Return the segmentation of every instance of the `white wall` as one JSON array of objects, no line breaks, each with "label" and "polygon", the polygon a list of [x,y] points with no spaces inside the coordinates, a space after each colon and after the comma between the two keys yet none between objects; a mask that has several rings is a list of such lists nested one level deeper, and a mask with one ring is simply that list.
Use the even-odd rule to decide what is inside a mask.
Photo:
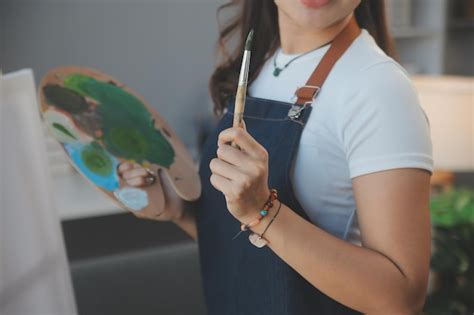
[{"label": "white wall", "polygon": [[221,1],[213,0],[0,0],[0,31],[3,36],[0,42],[0,63],[4,73],[26,67],[34,68],[36,82],[52,67],[71,64],[93,67],[108,73],[138,92],[170,122],[187,146],[193,145],[195,133],[192,122],[199,113],[209,114],[210,108],[207,86],[207,82],[214,63],[214,50],[217,34],[216,9]]}]

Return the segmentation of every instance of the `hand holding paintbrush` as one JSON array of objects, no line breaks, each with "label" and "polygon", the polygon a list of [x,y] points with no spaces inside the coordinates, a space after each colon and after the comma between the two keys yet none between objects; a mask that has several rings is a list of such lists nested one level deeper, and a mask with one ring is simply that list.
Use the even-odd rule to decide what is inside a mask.
[{"label": "hand holding paintbrush", "polygon": [[[233,127],[242,127],[243,121],[243,115],[245,107],[245,103],[247,88],[249,68],[250,63],[251,51],[251,46],[253,35],[253,30],[251,30],[248,35],[246,41],[245,46],[239,78],[238,85],[235,102],[233,123]],[[234,147],[239,148],[238,145],[233,142],[230,144]]]}]

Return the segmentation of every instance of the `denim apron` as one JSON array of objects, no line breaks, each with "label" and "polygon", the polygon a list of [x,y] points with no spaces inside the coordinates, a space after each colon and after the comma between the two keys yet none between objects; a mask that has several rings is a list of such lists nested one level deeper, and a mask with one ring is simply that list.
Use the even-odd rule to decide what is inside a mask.
[{"label": "denim apron", "polygon": [[[216,128],[208,137],[204,145],[199,170],[202,186],[202,195],[196,203],[196,211],[200,260],[206,303],[210,315],[254,314],[269,315],[292,314],[290,315],[323,314],[333,315],[358,313],[343,306],[322,293],[307,281],[276,255],[268,246],[257,248],[249,242],[247,231],[232,241],[232,237],[240,230],[240,223],[228,211],[223,193],[215,189],[210,183],[211,172],[208,164],[216,155],[218,134],[223,130],[232,127],[234,106],[232,99],[228,105],[228,109],[219,121]],[[268,187],[277,189],[279,200],[309,222],[309,218],[296,198],[290,180],[290,170],[303,128],[313,108],[309,106],[302,111],[298,119],[288,118],[288,112],[293,104],[270,100],[247,97],[244,116],[247,131],[269,152],[269,172]]]},{"label": "denim apron", "polygon": [[[214,130],[205,141],[199,167],[199,173],[202,185],[202,194],[195,203],[200,261],[206,304],[210,315],[242,315],[246,314],[265,315],[342,315],[359,313],[342,305],[321,292],[294,270],[267,246],[259,249],[249,242],[247,231],[232,241],[232,237],[240,230],[240,222],[231,215],[227,208],[223,193],[215,189],[210,182],[211,172],[209,166],[210,161],[216,157],[218,135],[223,130],[233,126],[234,99],[230,99],[226,110]],[[248,132],[267,150],[269,158],[268,187],[277,189],[279,200],[304,219],[310,221],[295,195],[291,184],[290,171],[303,129],[313,108],[313,102],[333,66],[361,31],[353,17],[348,25],[336,37],[328,50],[305,85],[296,91],[297,100],[295,104],[251,97],[247,97],[243,118]]]}]

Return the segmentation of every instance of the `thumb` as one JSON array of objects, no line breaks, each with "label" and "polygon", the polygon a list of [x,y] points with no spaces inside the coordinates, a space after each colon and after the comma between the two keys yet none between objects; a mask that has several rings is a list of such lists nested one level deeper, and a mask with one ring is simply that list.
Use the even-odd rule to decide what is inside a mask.
[{"label": "thumb", "polygon": [[244,120],[242,119],[241,123],[241,127],[246,131],[247,131],[246,125]]}]

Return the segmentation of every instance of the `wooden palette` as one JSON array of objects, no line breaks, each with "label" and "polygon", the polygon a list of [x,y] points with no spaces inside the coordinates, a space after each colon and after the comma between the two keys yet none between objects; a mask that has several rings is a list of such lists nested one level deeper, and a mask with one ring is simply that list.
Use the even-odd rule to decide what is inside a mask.
[{"label": "wooden palette", "polygon": [[75,169],[93,185],[112,199],[122,207],[130,211],[149,211],[163,208],[165,201],[164,193],[159,184],[145,187],[130,187],[118,176],[116,168],[119,163],[127,161],[135,162],[157,174],[162,171],[168,178],[173,188],[180,197],[189,201],[196,200],[201,195],[201,184],[197,169],[187,149],[163,118],[137,94],[121,83],[109,76],[92,69],[74,66],[54,68],[44,76],[39,85],[40,110],[44,121],[53,137],[58,140]]}]

